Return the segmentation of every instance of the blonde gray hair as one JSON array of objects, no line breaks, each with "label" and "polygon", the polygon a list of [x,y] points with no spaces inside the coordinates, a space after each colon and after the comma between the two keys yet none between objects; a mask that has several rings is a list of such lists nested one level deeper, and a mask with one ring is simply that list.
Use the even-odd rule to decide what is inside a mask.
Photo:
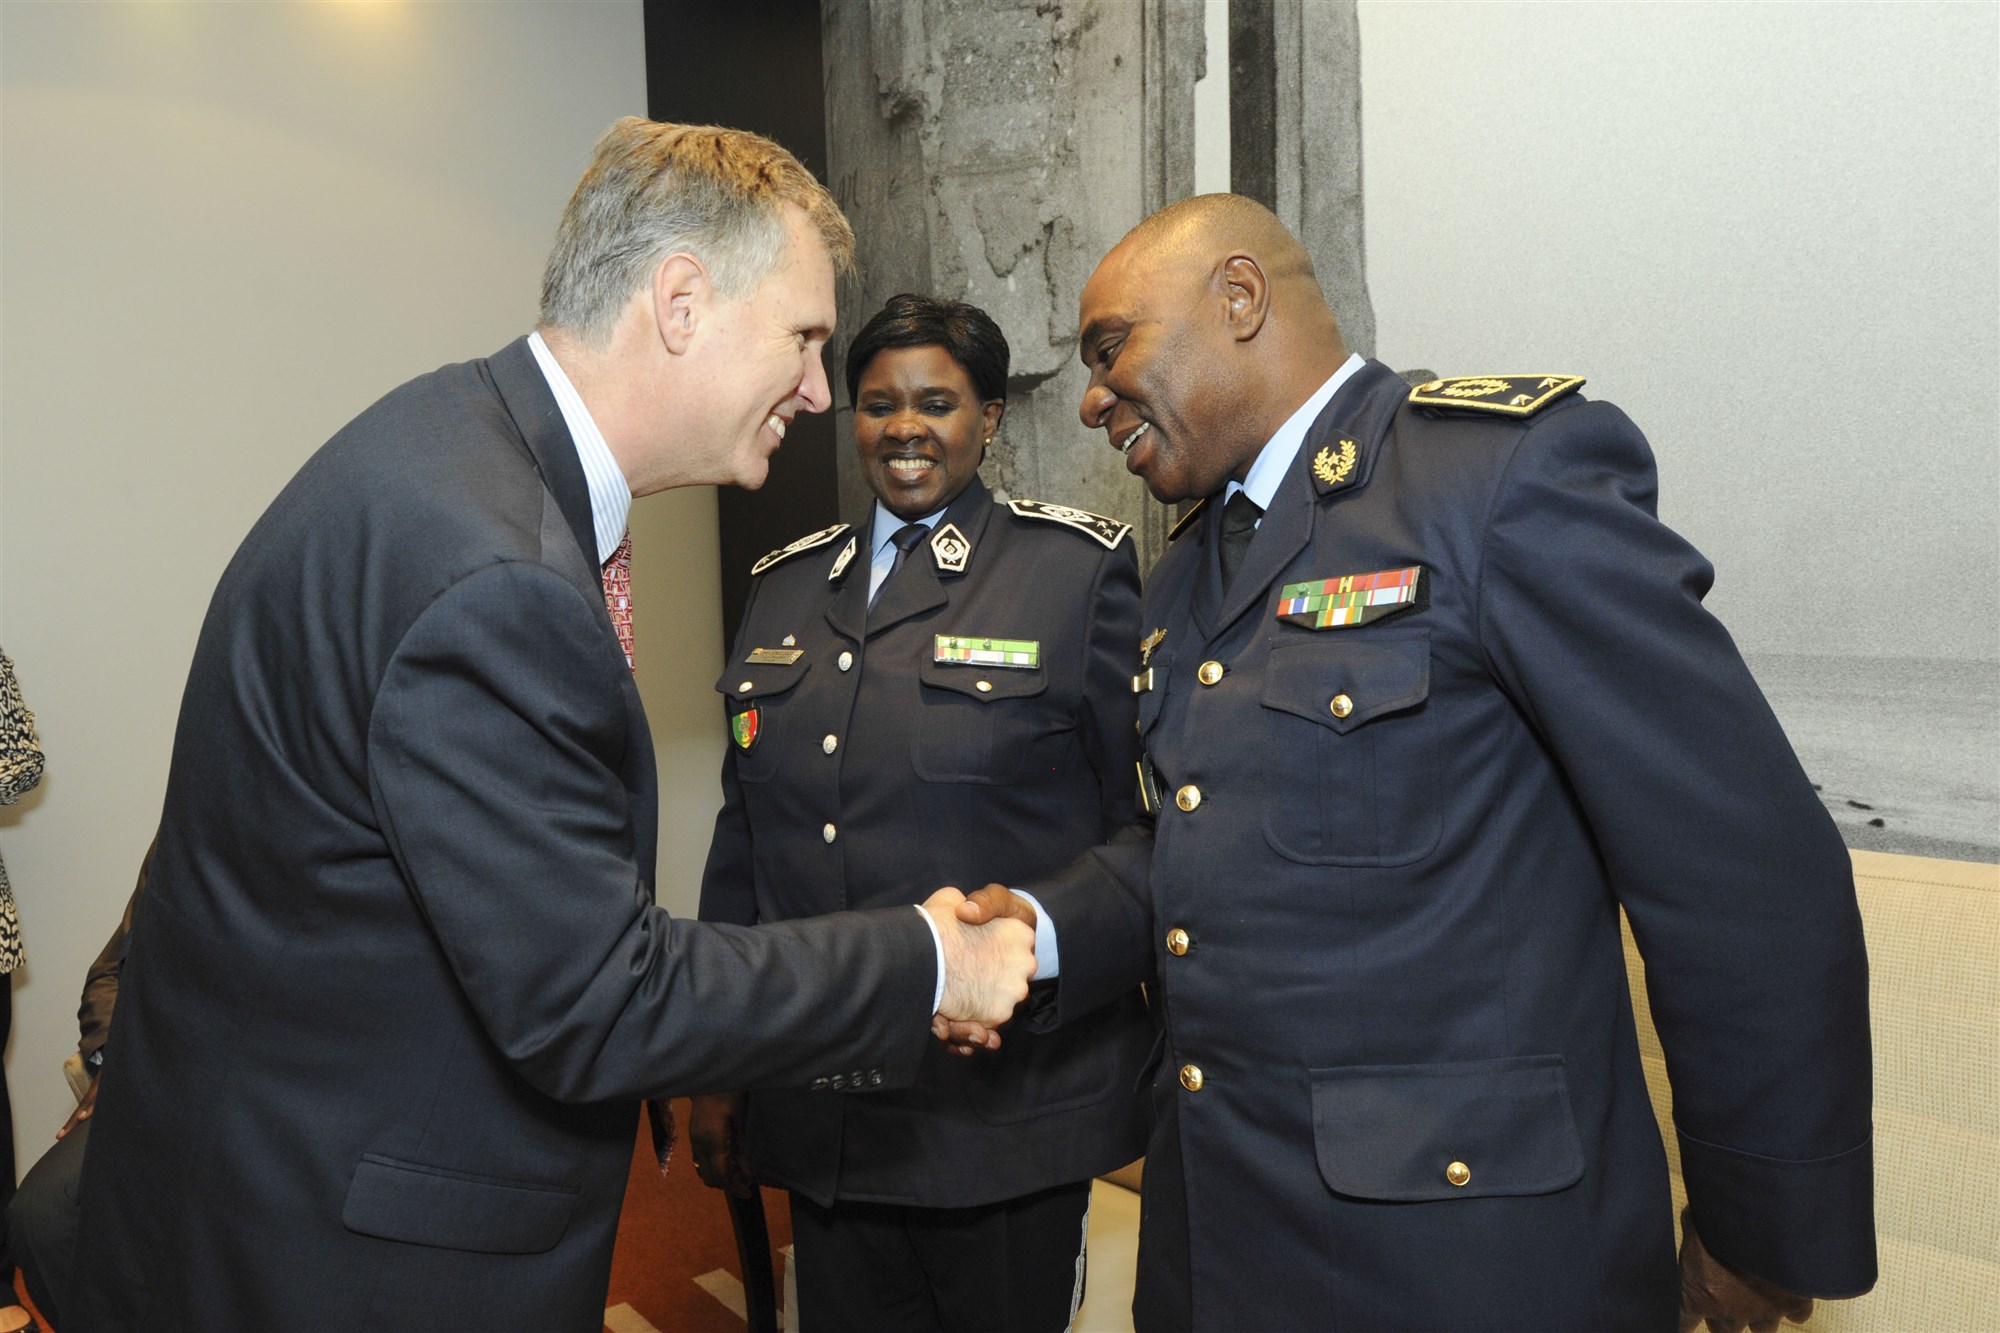
[{"label": "blonde gray hair", "polygon": [[542,283],[540,322],[601,346],[627,302],[668,255],[684,252],[700,259],[723,294],[736,297],[754,288],[778,263],[785,247],[784,204],[794,204],[806,213],[837,272],[851,271],[854,241],[851,228],[830,194],[785,148],[757,134],[722,127],[682,125],[626,116],[599,138],[588,166],[565,208]]}]

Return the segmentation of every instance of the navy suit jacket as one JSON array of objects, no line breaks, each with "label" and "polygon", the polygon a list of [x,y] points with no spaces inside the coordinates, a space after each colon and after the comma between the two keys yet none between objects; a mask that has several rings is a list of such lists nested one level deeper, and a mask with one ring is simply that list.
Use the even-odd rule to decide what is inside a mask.
[{"label": "navy suit jacket", "polygon": [[489,359],[445,367],[391,392],[316,452],[255,525],[221,579],[202,629],[183,701],[149,887],[137,906],[84,1179],[76,1330],[598,1329],[640,1098],[811,1079],[858,1066],[907,1082],[925,1050],[935,968],[931,935],[911,908],[757,929],[683,923],[652,905],[658,786],[646,720],[604,605],[581,466],[546,383],[522,339]]},{"label": "navy suit jacket", "polygon": [[[1655,516],[1655,468],[1644,438],[1617,408],[1568,396],[1521,420],[1484,411],[1430,415],[1389,368],[1370,362],[1329,401],[1273,500],[1226,596],[1215,553],[1221,505],[1211,503],[1167,551],[1149,583],[1143,625],[1157,635],[1139,719],[1159,797],[1158,819],[1034,888],[1061,932],[1057,1016],[1146,976],[1156,979],[1169,1033],[1147,1166],[1137,1302],[1140,1329],[1233,1329],[1249,1310],[1273,1328],[1674,1328],[1677,1303],[1667,1165],[1642,1072],[1624,971],[1618,909],[1630,917],[1673,1084],[1676,1145],[1701,1234],[1725,1260],[1806,1294],[1851,1295],[1873,1284],[1867,972],[1850,866],[1839,838],[1725,630],[1701,605],[1711,567]],[[1320,627],[1280,618],[1304,584],[1418,567],[1420,595],[1363,623]]]}]

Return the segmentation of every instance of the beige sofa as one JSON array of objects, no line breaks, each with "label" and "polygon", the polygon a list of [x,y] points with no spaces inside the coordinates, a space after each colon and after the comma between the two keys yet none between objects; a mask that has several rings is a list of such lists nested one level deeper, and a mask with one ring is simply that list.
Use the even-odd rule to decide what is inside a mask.
[{"label": "beige sofa", "polygon": [[[1854,851],[1852,855],[1870,955],[1875,1074],[1876,1203],[1881,1276],[1875,1291],[1858,1300],[1822,1304],[1808,1326],[1817,1333],[1875,1330],[1903,1333],[1968,1333],[2000,1329],[2000,866]],[[1642,1049],[1673,1172],[1676,1209],[1684,1202],[1663,1061],[1645,1004],[1639,960],[1628,932],[1626,944]],[[1747,987],[1787,985],[1782,969],[1744,981]]]}]

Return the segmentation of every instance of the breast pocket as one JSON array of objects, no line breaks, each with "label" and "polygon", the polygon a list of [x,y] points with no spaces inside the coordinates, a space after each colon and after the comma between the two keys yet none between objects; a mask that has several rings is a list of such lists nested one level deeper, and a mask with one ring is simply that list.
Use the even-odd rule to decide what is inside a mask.
[{"label": "breast pocket", "polygon": [[1261,699],[1268,751],[1276,774],[1263,814],[1266,840],[1278,854],[1299,863],[1364,866],[1405,864],[1429,854],[1441,835],[1441,809],[1434,720],[1429,709],[1430,661],[1428,632],[1388,638],[1322,634],[1273,649],[1266,668]]},{"label": "breast pocket", "polygon": [[913,749],[914,771],[927,781],[1000,785],[1020,780],[1034,760],[1036,748],[1053,727],[1041,700],[1049,686],[1044,668],[1006,668],[927,662],[920,664],[921,708]]},{"label": "breast pocket", "polygon": [[731,749],[739,781],[754,783],[768,781],[779,771],[788,733],[798,727],[787,725],[787,715],[798,685],[810,667],[810,661],[802,660],[787,665],[733,663],[717,681],[716,690],[725,696]]}]

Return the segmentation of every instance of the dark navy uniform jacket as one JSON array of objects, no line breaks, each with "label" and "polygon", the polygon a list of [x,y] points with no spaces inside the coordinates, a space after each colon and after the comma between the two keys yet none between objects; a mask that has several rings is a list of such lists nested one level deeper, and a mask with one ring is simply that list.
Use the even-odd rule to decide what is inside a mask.
[{"label": "dark navy uniform jacket", "polygon": [[[1137,748],[1130,676],[1138,630],[1137,561],[1124,525],[1065,510],[1074,522],[1021,516],[973,480],[868,609],[868,524],[827,530],[790,548],[754,580],[738,640],[717,688],[726,696],[734,738],[723,768],[724,800],[703,881],[701,917],[744,924],[808,917],[852,907],[919,903],[942,884],[970,891],[990,881],[1019,883],[1054,871],[1133,820]],[[1145,1065],[1154,1036],[1136,980],[1102,994],[1090,1013],[1053,1035],[1008,1028],[1000,1052],[969,1060],[932,1049],[912,1090],[878,1091],[867,1069],[808,1089],[766,1088],[749,1098],[748,1154],[760,1178],[824,1202],[837,1198],[954,1208],[996,1202],[1107,1171],[1139,1157],[1146,1139]],[[1017,641],[1012,666],[953,661],[987,638]]]},{"label": "dark navy uniform jacket", "polygon": [[[1675,1145],[1703,1237],[1724,1258],[1803,1293],[1856,1294],[1874,1281],[1866,963],[1849,858],[1725,629],[1701,607],[1711,567],[1655,516],[1655,465],[1640,432],[1615,407],[1574,397],[1575,380],[1448,382],[1413,395],[1391,370],[1371,361],[1331,398],[1277,492],[1225,598],[1217,565],[1218,503],[1186,527],[1151,576],[1143,619],[1151,647],[1139,712],[1160,813],[1034,890],[1060,933],[1056,1015],[1155,977],[1168,1035],[1147,1164],[1136,1312],[1140,1329],[1674,1328],[1677,1302],[1667,1162],[1642,1073],[1623,963],[1618,908],[1630,914],[1673,1084]],[[1346,577],[1389,589],[1356,623],[1337,623]],[[1396,572],[1414,569],[1416,592],[1404,602]],[[1503,405],[1467,408],[1451,392]]]}]

